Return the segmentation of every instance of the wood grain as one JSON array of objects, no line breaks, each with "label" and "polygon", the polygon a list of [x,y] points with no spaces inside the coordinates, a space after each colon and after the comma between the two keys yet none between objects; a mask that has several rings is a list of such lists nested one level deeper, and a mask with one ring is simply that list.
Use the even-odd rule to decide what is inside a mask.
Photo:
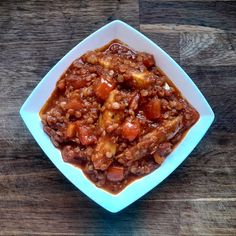
[{"label": "wood grain", "polygon": [[[236,92],[236,85],[235,87],[236,79],[236,75],[235,66],[193,66],[183,65],[183,68],[188,72],[190,76],[200,89],[203,93],[211,105],[216,114],[215,121],[212,126],[215,131],[226,135],[224,136],[233,135],[236,133],[236,127],[232,123],[236,116],[236,111],[234,108],[235,105],[234,96]],[[223,138],[227,141],[227,136]],[[234,143],[236,143],[236,139],[233,139]],[[209,87],[211,88],[211,92],[209,92]]]},{"label": "wood grain", "polygon": [[236,66],[236,53],[235,49],[236,43],[236,34],[212,33],[181,33],[180,40],[180,56],[182,64],[195,65],[222,66],[220,65],[229,66]]},{"label": "wood grain", "polygon": [[209,27],[218,28],[222,30],[235,30],[236,26],[236,16],[235,12],[236,10],[235,1],[204,1],[204,3],[196,1],[165,1],[145,0],[140,2],[140,7],[143,11],[140,11],[140,24],[153,24],[157,23],[166,24],[191,25],[197,25]]},{"label": "wood grain", "polygon": [[[236,112],[235,106],[236,83],[235,54],[236,6],[235,1],[206,1],[198,0],[190,1],[156,0],[78,1],[74,0],[58,1],[35,0],[13,1],[1,0],[0,5],[0,168],[0,235],[166,235],[212,235],[236,236],[236,128],[235,124]],[[143,32],[172,56],[190,76],[208,100],[216,115],[213,125],[199,144],[183,164],[155,189],[118,214],[112,214],[106,211],[93,202],[66,180],[47,158],[31,136],[19,116],[19,109],[28,96],[41,79],[56,62],[80,41],[101,26],[117,18],[125,21]]]},{"label": "wood grain", "polygon": [[156,24],[140,24],[140,29],[144,32],[155,32],[164,33],[183,32],[204,33],[222,33],[226,32],[224,30],[212,27],[202,26],[197,25],[181,24],[164,24],[160,23],[158,24],[154,23]]},{"label": "wood grain", "polygon": [[42,41],[57,40],[70,40],[75,39],[80,40],[87,36],[92,32],[109,22],[117,18],[117,17],[127,22],[135,27],[139,27],[139,9],[137,0],[133,1],[124,0],[120,1],[114,1],[110,0],[106,1],[97,0],[89,1],[53,1],[41,0],[37,1],[1,1],[0,6],[1,10],[0,27],[1,28],[0,37],[1,42],[13,42],[34,41],[38,42]]},{"label": "wood grain", "polygon": [[144,31],[141,29],[142,34],[143,33],[157,44],[162,48],[175,60],[179,63],[180,61],[180,34],[176,32],[164,33],[162,31],[158,32],[154,31],[150,32]]}]

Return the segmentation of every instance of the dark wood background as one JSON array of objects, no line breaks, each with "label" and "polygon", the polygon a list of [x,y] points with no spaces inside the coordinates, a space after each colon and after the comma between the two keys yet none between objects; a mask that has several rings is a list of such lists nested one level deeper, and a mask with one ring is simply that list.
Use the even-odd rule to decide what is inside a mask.
[{"label": "dark wood background", "polygon": [[[1,0],[0,5],[0,201],[0,235],[165,235],[236,235],[236,50],[236,1],[205,1],[137,0],[79,1],[75,0],[59,1],[39,0],[31,1],[17,0],[13,1]],[[43,153],[26,128],[19,116],[19,109],[33,89],[53,65],[75,45],[95,30],[114,19],[121,19],[138,29],[167,51],[188,73],[206,97],[216,114],[215,122],[200,143],[185,162],[165,181],[142,198],[118,214],[112,214],[101,208],[89,199],[64,178]]]}]

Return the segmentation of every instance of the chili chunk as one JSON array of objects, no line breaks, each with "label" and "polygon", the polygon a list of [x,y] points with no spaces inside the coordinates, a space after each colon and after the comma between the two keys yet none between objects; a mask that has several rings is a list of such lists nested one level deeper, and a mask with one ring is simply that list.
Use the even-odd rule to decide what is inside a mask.
[{"label": "chili chunk", "polygon": [[44,130],[49,136],[55,146],[60,149],[64,161],[80,167],[88,178],[99,187],[116,194],[125,188],[130,182],[147,174],[158,168],[175,147],[192,125],[198,121],[199,114],[183,97],[176,87],[156,65],[153,55],[143,52],[137,52],[118,40],[114,40],[107,45],[99,49],[88,52],[74,61],[57,82],[55,90],[40,112]]}]

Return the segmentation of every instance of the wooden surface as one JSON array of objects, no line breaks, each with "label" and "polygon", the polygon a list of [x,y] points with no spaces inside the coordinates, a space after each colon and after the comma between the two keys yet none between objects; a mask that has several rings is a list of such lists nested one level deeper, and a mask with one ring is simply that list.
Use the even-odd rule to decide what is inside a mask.
[{"label": "wooden surface", "polygon": [[[14,1],[0,0],[0,172],[0,235],[160,235],[236,235],[236,107],[236,1],[203,1],[137,0],[79,1],[75,0],[59,1],[38,0],[32,1]],[[118,214],[109,213],[94,203],[78,190],[62,176],[39,148],[21,120],[18,112],[20,107],[33,89],[52,66],[70,49],[92,32],[113,19],[121,19],[140,30],[163,48],[184,68],[204,94],[217,115],[214,123],[203,139],[184,163],[160,185],[142,198]]]}]

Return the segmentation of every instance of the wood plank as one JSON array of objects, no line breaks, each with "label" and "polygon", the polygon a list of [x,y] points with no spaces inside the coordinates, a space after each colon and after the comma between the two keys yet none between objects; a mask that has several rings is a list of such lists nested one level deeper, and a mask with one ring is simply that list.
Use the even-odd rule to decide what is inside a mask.
[{"label": "wood plank", "polygon": [[[126,211],[116,214],[105,212],[101,209],[97,208],[92,208],[85,204],[80,202],[77,197],[68,200],[66,204],[53,204],[56,208],[50,205],[51,201],[41,207],[36,205],[33,208],[24,204],[21,205],[21,209],[17,210],[13,207],[9,209],[13,214],[9,214],[6,210],[1,214],[2,228],[1,228],[4,235],[11,235],[12,232],[20,234],[30,234],[35,232],[51,235],[51,234],[74,235],[72,234],[81,235],[85,234],[88,235],[151,235],[155,232],[159,233],[162,235],[177,235],[179,228],[178,209],[178,205],[168,203],[163,206],[157,206],[152,209],[152,204],[148,203],[146,204],[142,202]],[[67,207],[74,201],[75,203],[77,199],[77,205],[73,204],[74,208],[73,214]],[[12,225],[11,229],[7,228],[9,218],[11,218]],[[22,215],[21,220],[22,226],[19,228],[19,214]],[[145,212],[146,218],[143,218],[143,212]],[[149,217],[154,214],[155,214],[155,217]]]},{"label": "wood plank", "polygon": [[236,53],[235,49],[236,45],[236,34],[211,33],[180,33],[180,58],[181,64],[188,65],[194,65],[223,66],[227,66],[227,65],[231,66],[236,65]]},{"label": "wood plank", "polygon": [[236,133],[236,128],[233,121],[236,116],[235,103],[236,85],[236,75],[235,66],[191,66],[182,64],[184,65],[181,65],[194,81],[205,96],[212,108],[216,115],[212,128],[218,132],[223,132],[227,135]]},{"label": "wood plank", "polygon": [[148,32],[144,31],[141,29],[142,34],[143,33],[149,38],[155,42],[153,43],[155,43],[168,53],[171,57],[179,63],[180,59],[180,43],[179,45],[180,39],[180,34],[175,32],[175,33],[158,32],[152,31]]},{"label": "wood plank", "polygon": [[114,0],[104,1],[53,1],[41,0],[36,2],[28,1],[24,1],[24,4],[20,1],[1,1],[0,10],[1,14],[0,21],[0,42],[7,42],[42,41],[72,39],[81,40],[105,24],[113,20],[118,18],[125,21],[138,29],[139,13],[138,0],[132,1],[125,0],[121,1],[112,1]]},{"label": "wood plank", "polygon": [[[191,0],[191,1],[192,2],[196,2],[198,3],[207,2],[205,1],[210,2],[231,2],[235,0]],[[159,0],[159,2],[177,2],[174,0]],[[178,0],[178,2],[189,2],[190,0],[182,0]],[[154,3],[152,2],[156,2],[156,0],[148,0],[148,1]],[[140,0],[142,1],[144,0]]]},{"label": "wood plank", "polygon": [[180,33],[184,32],[202,33],[225,33],[225,30],[218,29],[218,28],[202,26],[197,25],[179,24],[164,24],[161,23],[157,24],[141,24],[140,26],[140,30],[142,30],[144,32],[166,33],[175,33],[179,32]]},{"label": "wood plank", "polygon": [[[190,1],[184,0],[140,0],[140,8],[138,0],[104,1],[78,1],[74,0],[62,1],[10,1],[2,0],[0,6],[0,151],[0,235],[141,235],[205,235],[222,235],[233,236],[236,232],[236,128],[234,121],[236,116],[235,103],[236,85],[235,54],[236,39],[235,34],[236,24],[235,1],[221,0],[194,0]],[[48,159],[31,136],[19,116],[19,108],[40,80],[59,59],[82,39],[101,26],[117,18],[125,21],[138,29],[140,24],[141,31],[165,50],[184,68],[206,97],[216,114],[216,118],[210,130],[188,158],[181,166],[155,189],[118,214],[111,214],[97,205],[66,180]]]},{"label": "wood plank", "polygon": [[[157,204],[151,201],[139,201],[124,211],[117,214],[113,214],[106,212],[99,208],[91,207],[85,202],[81,202],[77,196],[67,198],[67,202],[55,201],[50,198],[42,205],[36,202],[33,205],[26,202],[16,201],[16,205],[11,202],[7,203],[6,207],[0,209],[1,215],[1,231],[4,235],[21,234],[30,234],[51,235],[55,234],[60,235],[131,235],[211,235],[227,235],[232,236],[235,232],[235,202],[191,202],[164,202]],[[9,228],[9,220],[11,220],[11,228]],[[71,207],[73,207],[73,212],[70,211]]]},{"label": "wood plank", "polygon": [[181,221],[180,225],[180,235],[188,236],[193,235],[215,235],[213,236],[224,235],[231,236],[235,235],[236,225],[235,226],[236,218],[236,201],[232,202],[196,202],[186,203],[181,210],[180,217]]},{"label": "wood plank", "polygon": [[167,24],[188,25],[197,25],[201,26],[212,27],[216,29],[225,30],[235,30],[236,26],[236,6],[235,1],[230,1],[226,2],[220,1],[221,2],[206,1],[203,3],[199,3],[196,1],[154,1],[144,0],[140,2],[140,24]]},{"label": "wood plank", "polygon": [[[8,97],[14,101],[20,106],[27,97],[38,83],[51,68],[71,49],[77,44],[79,43],[79,40],[73,39],[75,40],[48,41],[42,41],[37,43],[33,42],[9,43],[11,44],[1,43],[0,41],[0,48],[1,52],[0,57],[0,98]],[[15,107],[13,102],[7,109],[2,111],[3,112],[9,111],[12,105]]]}]

